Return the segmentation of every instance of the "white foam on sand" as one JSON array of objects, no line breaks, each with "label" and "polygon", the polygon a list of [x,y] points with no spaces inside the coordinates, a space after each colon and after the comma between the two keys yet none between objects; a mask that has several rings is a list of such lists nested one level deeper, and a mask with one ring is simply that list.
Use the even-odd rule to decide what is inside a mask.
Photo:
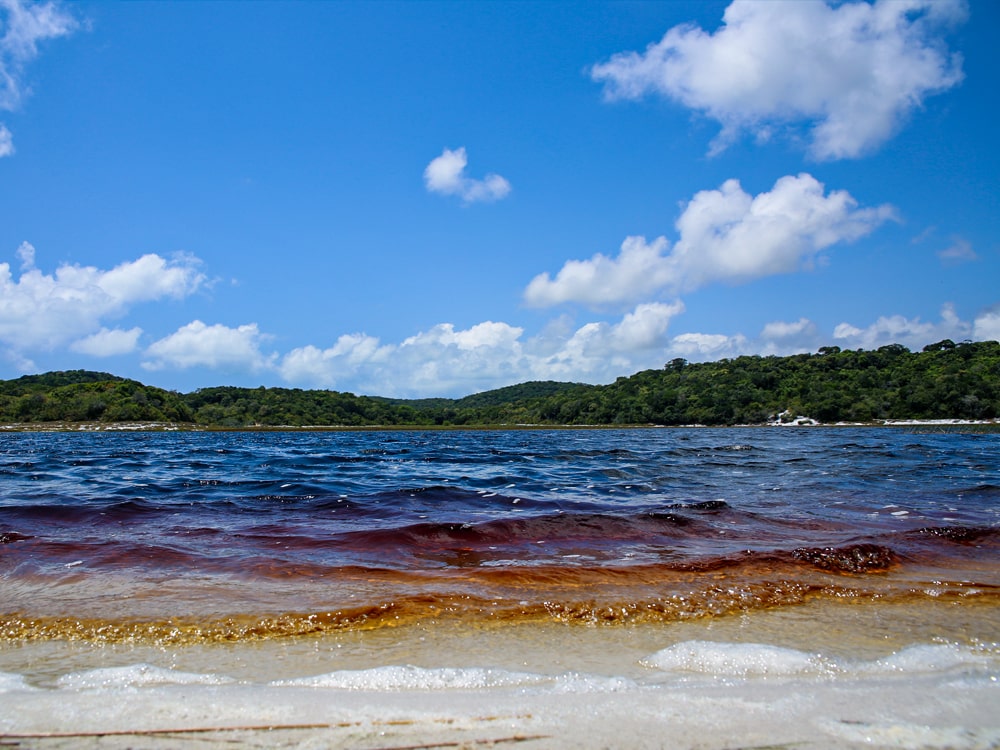
[{"label": "white foam on sand", "polygon": [[345,670],[309,677],[271,682],[272,686],[292,686],[326,688],[359,691],[448,690],[474,690],[503,687],[535,685],[549,680],[541,675],[486,668],[425,668],[409,665],[387,666],[364,670]]},{"label": "white foam on sand", "polygon": [[712,676],[736,677],[816,675],[841,676],[884,675],[947,674],[961,669],[1000,667],[1000,658],[995,649],[975,648],[953,644],[923,644],[910,646],[881,659],[866,661],[835,660],[819,654],[765,644],[700,641],[688,641],[671,646],[642,660],[643,665],[666,672],[681,673],[695,673]]},{"label": "white foam on sand", "polygon": [[779,675],[817,674],[832,671],[832,663],[818,655],[787,648],[762,644],[751,644],[699,641],[691,641],[676,644],[643,660],[647,666],[669,672],[692,672],[710,675],[726,676]]},{"label": "white foam on sand", "polygon": [[126,666],[102,668],[67,674],[59,678],[56,683],[59,688],[73,690],[82,690],[136,688],[160,685],[215,685],[233,683],[233,679],[218,675],[192,673],[157,667],[146,663]]},{"label": "white foam on sand", "polygon": [[[152,749],[216,747],[222,741],[239,745],[341,748],[363,748],[515,742],[527,748],[632,747],[716,749],[773,745],[834,748],[948,748],[968,750],[1000,746],[1000,651],[996,648],[941,643],[912,645],[880,658],[851,661],[813,652],[766,644],[691,640],[646,655],[636,677],[569,671],[557,674],[484,667],[431,667],[388,665],[265,682],[177,670],[145,664],[76,671],[39,686],[18,674],[0,673],[0,740],[36,733],[130,732],[102,737],[100,747],[121,749],[139,744]],[[34,736],[28,747],[71,747],[73,738]]]}]

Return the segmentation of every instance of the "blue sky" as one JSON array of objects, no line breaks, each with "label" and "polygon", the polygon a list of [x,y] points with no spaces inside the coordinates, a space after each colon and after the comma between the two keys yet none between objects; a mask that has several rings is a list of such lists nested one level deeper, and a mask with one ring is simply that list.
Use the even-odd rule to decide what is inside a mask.
[{"label": "blue sky", "polygon": [[182,392],[216,384],[323,388],[390,397],[457,396],[533,379],[605,382],[682,357],[691,361],[902,343],[914,350],[938,340],[1000,339],[1000,168],[996,132],[1000,71],[994,46],[1000,6],[993,2],[626,2],[34,3],[0,0],[0,379],[57,369],[99,369]]}]

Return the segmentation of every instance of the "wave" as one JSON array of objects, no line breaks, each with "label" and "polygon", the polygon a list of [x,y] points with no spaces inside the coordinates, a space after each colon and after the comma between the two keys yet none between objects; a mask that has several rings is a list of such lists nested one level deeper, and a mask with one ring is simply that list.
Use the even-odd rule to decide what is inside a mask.
[{"label": "wave", "polygon": [[[296,594],[269,599],[267,590],[252,585],[246,591],[223,584],[194,594],[202,598],[186,600],[181,589],[160,587],[153,609],[132,611],[149,595],[115,599],[114,603],[89,600],[62,605],[67,614],[40,614],[37,609],[0,614],[0,642],[55,640],[171,645],[244,642],[419,625],[439,627],[449,624],[485,627],[537,623],[608,625],[660,624],[744,614],[823,601],[839,603],[916,603],[928,601],[1000,606],[1000,585],[938,578],[931,581],[886,577],[855,579],[776,568],[770,563],[737,574],[696,571],[680,572],[662,568],[604,569],[481,570],[478,575],[440,576],[360,569],[345,571],[333,580],[314,579],[315,593],[323,603],[308,610],[288,610],[271,615],[265,610],[302,601]],[[198,616],[198,601],[211,607]]]},{"label": "wave", "polygon": [[678,673],[689,672],[728,677],[762,677],[816,675],[855,677],[865,675],[892,675],[904,677],[931,673],[938,674],[976,669],[994,669],[1000,666],[1000,649],[952,644],[916,644],[875,660],[851,660],[837,659],[820,654],[767,644],[700,641],[688,641],[673,645],[642,660],[644,665],[660,671]]},{"label": "wave", "polygon": [[[807,651],[764,643],[693,640],[676,643],[639,660],[646,672],[635,677],[568,671],[553,674],[483,666],[447,666],[425,667],[408,664],[390,664],[364,669],[343,669],[330,672],[266,681],[265,686],[276,689],[308,689],[374,693],[521,690],[573,693],[615,692],[647,689],[668,679],[688,679],[691,675],[752,681],[789,678],[855,681],[866,678],[905,680],[920,676],[990,676],[1000,665],[1000,648],[963,645],[952,643],[916,643],[874,659],[848,659],[834,657],[819,651]],[[239,687],[248,684],[225,674],[190,672],[143,663],[86,669],[61,675],[45,688],[34,687],[21,673],[0,673],[0,695],[27,692],[125,691],[134,694],[139,690],[169,686]]]}]

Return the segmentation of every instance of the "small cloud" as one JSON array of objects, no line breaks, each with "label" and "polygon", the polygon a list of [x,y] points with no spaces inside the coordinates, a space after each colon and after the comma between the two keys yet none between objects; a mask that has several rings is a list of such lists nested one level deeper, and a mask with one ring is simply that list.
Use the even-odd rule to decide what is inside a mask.
[{"label": "small cloud", "polygon": [[97,357],[106,357],[126,354],[135,350],[140,336],[142,332],[141,328],[136,327],[129,330],[103,328],[96,333],[72,343],[69,347],[71,351]]},{"label": "small cloud", "polygon": [[35,268],[35,255],[36,251],[33,245],[27,242],[22,242],[15,253],[21,262],[21,271],[29,271]]},{"label": "small cloud", "polygon": [[146,358],[141,365],[148,370],[160,370],[169,368],[184,369],[192,367],[247,369],[258,371],[272,366],[276,355],[266,355],[261,352],[261,344],[269,337],[261,333],[255,323],[232,328],[219,324],[209,326],[197,319],[172,334],[151,344],[143,354]]},{"label": "small cloud", "polygon": [[13,155],[15,151],[13,144],[13,137],[11,132],[4,124],[0,123],[0,158],[1,158]]},{"label": "small cloud", "polygon": [[431,161],[424,171],[425,184],[428,191],[445,195],[457,195],[466,203],[495,201],[504,198],[511,191],[511,185],[505,178],[496,174],[489,174],[480,180],[466,177],[464,173],[468,162],[465,147],[453,151],[445,148],[442,154]]},{"label": "small cloud", "polygon": [[791,323],[779,321],[769,323],[764,326],[761,335],[762,338],[769,340],[796,338],[804,335],[812,335],[815,331],[815,326],[812,322],[805,318],[800,318],[799,320]]},{"label": "small cloud", "polygon": [[938,257],[946,264],[952,265],[961,263],[974,261],[979,258],[968,241],[960,237],[955,237],[947,248],[938,252]]},{"label": "small cloud", "polygon": [[693,24],[676,26],[642,52],[622,52],[591,68],[592,79],[603,84],[607,99],[639,99],[650,93],[668,97],[719,122],[722,128],[710,148],[711,155],[721,152],[747,130],[759,141],[768,141],[777,126],[811,125],[811,156],[821,160],[855,158],[876,148],[891,137],[925,98],[956,86],[963,79],[961,55],[949,54],[942,41],[943,32],[968,17],[964,0],[912,0],[908,2],[792,2],[732,2],[724,13],[722,27],[710,33]]},{"label": "small cloud", "polygon": [[704,361],[737,356],[744,353],[749,341],[741,334],[730,336],[721,334],[685,333],[674,337],[670,342],[668,353],[672,355]]}]

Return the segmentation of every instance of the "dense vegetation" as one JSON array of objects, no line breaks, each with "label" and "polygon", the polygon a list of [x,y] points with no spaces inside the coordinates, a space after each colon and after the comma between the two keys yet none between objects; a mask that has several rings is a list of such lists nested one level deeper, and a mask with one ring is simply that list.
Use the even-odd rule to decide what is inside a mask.
[{"label": "dense vegetation", "polygon": [[405,400],[367,397],[325,390],[218,387],[181,395],[108,374],[76,370],[0,381],[0,422],[152,421],[223,427],[270,426],[393,426],[543,424],[590,425],[623,424],[756,424],[775,419],[782,414],[801,415],[825,422],[862,422],[895,419],[995,419],[1000,417],[1000,342],[958,343],[944,340],[915,353],[897,344],[871,351],[846,351],[826,346],[817,353],[778,357],[747,356],[696,365],[677,358],[661,369],[641,372],[604,386],[536,381],[456,399]]},{"label": "dense vegetation", "polygon": [[107,422],[150,421],[165,422],[192,422],[196,417],[182,395],[105,373],[76,370],[25,376],[14,380],[0,381],[0,422],[102,421]]}]

